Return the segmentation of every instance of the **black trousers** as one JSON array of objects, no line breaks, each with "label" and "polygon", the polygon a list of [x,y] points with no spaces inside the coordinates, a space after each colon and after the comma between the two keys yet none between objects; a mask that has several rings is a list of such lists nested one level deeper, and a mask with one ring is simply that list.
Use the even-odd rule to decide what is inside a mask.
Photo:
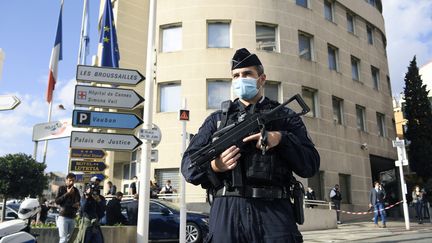
[{"label": "black trousers", "polygon": [[294,219],[292,207],[289,199],[250,199],[238,197],[219,197],[215,198],[210,211],[210,218],[209,233],[206,242],[225,243],[247,243],[251,242],[258,243],[290,243],[303,242],[302,236],[298,229]]}]

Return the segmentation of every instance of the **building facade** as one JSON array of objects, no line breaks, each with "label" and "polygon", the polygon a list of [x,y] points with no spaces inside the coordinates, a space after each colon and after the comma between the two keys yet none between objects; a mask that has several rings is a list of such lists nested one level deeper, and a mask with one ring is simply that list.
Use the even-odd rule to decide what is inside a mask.
[{"label": "building facade", "polygon": [[[158,146],[158,161],[151,164],[151,176],[161,184],[168,178],[172,180],[174,187],[179,187],[179,171],[181,159],[181,124],[178,120],[178,111],[181,107],[183,98],[187,98],[187,107],[190,111],[190,120],[187,124],[188,133],[196,133],[206,116],[220,107],[220,102],[234,97],[231,91],[230,60],[236,49],[244,47],[257,54],[263,63],[268,80],[265,90],[265,95],[281,102],[299,92],[312,110],[303,119],[321,157],[320,174],[303,182],[315,189],[318,199],[327,199],[330,188],[335,184],[340,184],[346,207],[365,207],[373,180],[380,179],[384,172],[393,173],[396,154],[391,142],[395,135],[390,82],[386,50],[386,38],[380,0],[241,0],[237,1],[223,0],[218,1],[204,0],[157,0],[155,80],[153,107],[153,121],[162,130],[162,140]],[[120,67],[135,69],[145,73],[148,13],[148,1],[131,0],[125,1],[113,1],[120,54]],[[131,177],[139,172],[137,164],[140,160],[135,153],[114,153],[110,174],[113,181],[124,189],[128,187]],[[205,202],[205,191],[200,188],[187,184],[187,202]],[[144,83],[135,88],[140,94],[144,95]],[[134,111],[142,115],[142,105]]]}]

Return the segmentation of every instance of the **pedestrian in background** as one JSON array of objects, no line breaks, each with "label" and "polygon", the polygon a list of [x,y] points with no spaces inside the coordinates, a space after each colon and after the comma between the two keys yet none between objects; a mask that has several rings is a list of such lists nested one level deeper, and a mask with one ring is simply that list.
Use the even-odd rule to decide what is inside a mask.
[{"label": "pedestrian in background", "polygon": [[341,224],[342,223],[340,219],[340,208],[342,197],[340,190],[340,188],[338,184],[335,184],[335,185],[331,190],[329,195],[332,202],[336,211],[337,219],[337,224]]},{"label": "pedestrian in background", "polygon": [[106,195],[110,195],[115,196],[117,191],[117,189],[115,185],[112,185],[114,184],[110,181],[107,182],[108,188],[108,193],[107,191]]},{"label": "pedestrian in background", "polygon": [[133,182],[130,184],[128,192],[129,195],[134,195],[138,193],[138,178],[137,176],[133,176]]},{"label": "pedestrian in background", "polygon": [[374,181],[374,188],[371,189],[369,196],[369,207],[373,207],[374,209],[374,221],[375,227],[379,227],[378,222],[378,216],[381,215],[382,223],[382,227],[386,229],[386,214],[385,209],[384,200],[386,196],[386,193],[384,189],[381,185],[380,182],[376,181],[375,183]]},{"label": "pedestrian in background", "polygon": [[135,194],[134,197],[133,201],[128,204],[127,203],[127,208],[128,224],[131,225],[137,225],[138,209],[138,204],[139,194]]},{"label": "pedestrian in background", "polygon": [[126,224],[126,219],[121,212],[121,205],[120,203],[123,197],[123,193],[121,192],[116,192],[116,197],[112,198],[108,203],[106,207],[106,224],[109,225],[122,224]]},{"label": "pedestrian in background", "polygon": [[419,185],[416,185],[413,191],[412,192],[412,196],[413,200],[412,202],[414,206],[416,211],[416,215],[418,220],[418,223],[421,224],[423,223],[423,210],[424,204],[423,206],[425,196],[424,194],[424,190],[421,190]]},{"label": "pedestrian in background", "polygon": [[59,243],[67,243],[71,236],[75,227],[75,218],[78,210],[80,206],[80,199],[81,199],[79,191],[74,185],[76,178],[75,174],[69,173],[66,177],[65,181],[65,185],[59,187],[58,193],[56,197],[55,202],[59,207],[59,215],[56,222],[59,232]]},{"label": "pedestrian in background", "polygon": [[[314,191],[311,187],[308,187],[307,190],[306,195],[306,199],[309,200],[316,200],[315,192]],[[308,207],[312,208],[317,205],[315,204],[310,204],[309,202]]]}]

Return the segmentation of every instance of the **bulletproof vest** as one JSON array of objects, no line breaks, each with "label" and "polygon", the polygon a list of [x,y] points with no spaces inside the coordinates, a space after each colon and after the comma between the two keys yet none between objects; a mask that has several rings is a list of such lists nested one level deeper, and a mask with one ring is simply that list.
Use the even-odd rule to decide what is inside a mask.
[{"label": "bulletproof vest", "polygon": [[[289,184],[292,173],[286,162],[284,164],[278,154],[277,148],[273,148],[269,150],[263,155],[261,150],[256,148],[256,139],[255,141],[249,142],[240,148],[241,157],[239,163],[236,165],[241,167],[243,185],[254,186],[288,186]],[[218,128],[218,130],[229,125],[240,121],[247,118],[250,111],[254,107],[248,107],[251,109],[243,109],[240,105],[233,103],[238,102],[237,100],[229,103],[229,107],[227,110],[227,103],[222,102],[222,111],[221,122]],[[279,103],[266,99],[264,104],[254,111],[259,113],[267,112],[277,106]],[[280,120],[268,123],[265,130],[270,131],[274,131],[287,130],[282,127],[282,123]],[[225,173],[225,180],[232,180],[233,173]],[[250,134],[251,135],[260,132],[258,129]]]}]

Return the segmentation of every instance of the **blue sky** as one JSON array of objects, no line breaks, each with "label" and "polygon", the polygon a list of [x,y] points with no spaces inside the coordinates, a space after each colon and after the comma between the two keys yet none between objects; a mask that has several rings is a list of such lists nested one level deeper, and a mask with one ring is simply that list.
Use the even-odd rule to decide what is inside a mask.
[{"label": "blue sky", "polygon": [[[20,0],[0,1],[0,45],[6,56],[3,68],[3,74],[0,78],[0,94],[14,94],[20,98],[22,103],[13,111],[0,111],[0,156],[9,153],[23,152],[29,154],[33,153],[34,145],[31,139],[34,124],[47,122],[48,105],[45,100],[45,94],[47,83],[49,62],[57,25],[60,0],[40,0],[36,1]],[[383,0],[384,15],[386,23],[387,45],[388,59],[393,90],[393,94],[397,94],[403,91],[403,78],[410,60],[416,54],[419,67],[432,60],[432,0]],[[59,73],[54,98],[53,121],[65,118],[70,118],[73,110],[73,91],[75,83],[75,76],[81,24],[83,0],[65,0],[63,16],[63,60],[59,65]],[[48,171],[67,171],[67,153],[69,145],[69,139],[59,139],[49,141],[47,161]],[[96,26],[100,0],[90,0],[90,56],[95,54],[98,38]],[[43,143],[40,143],[38,154],[38,160],[42,160],[42,153]],[[60,103],[67,109],[63,111],[56,108]]]}]

